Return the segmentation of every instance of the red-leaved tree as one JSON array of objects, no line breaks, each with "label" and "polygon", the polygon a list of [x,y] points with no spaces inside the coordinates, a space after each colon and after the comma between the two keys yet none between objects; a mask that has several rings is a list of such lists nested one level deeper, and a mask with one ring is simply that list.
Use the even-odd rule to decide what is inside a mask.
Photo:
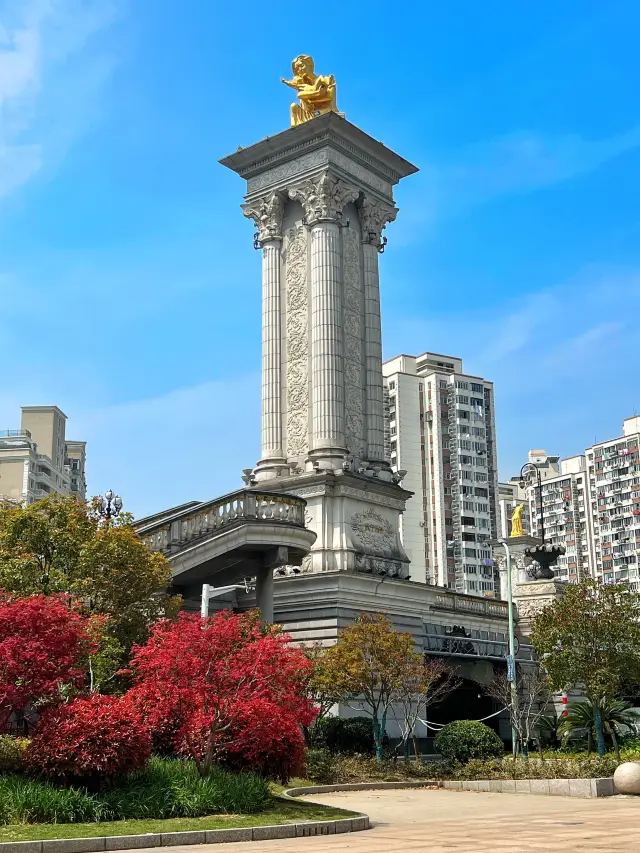
[{"label": "red-leaved tree", "polygon": [[78,612],[65,595],[37,595],[24,598],[12,598],[0,592],[0,732],[5,731],[13,714],[21,714],[34,705],[42,706],[59,700],[61,685],[81,686],[85,678],[87,655],[95,649],[90,637],[89,620]]},{"label": "red-leaved tree", "polygon": [[25,753],[25,764],[35,772],[66,782],[78,782],[94,786],[105,780],[144,767],[150,755],[152,745],[149,730],[127,697],[116,697],[93,694],[87,698],[79,698],[68,704],[48,709],[40,718]]},{"label": "red-leaved tree", "polygon": [[224,610],[205,620],[196,614],[181,613],[176,621],[166,620],[156,624],[145,646],[134,647],[131,668],[135,683],[130,699],[137,704],[153,731],[165,731],[177,725],[176,745],[193,758],[201,774],[206,775],[213,763],[219,762],[272,775],[286,776],[300,769],[304,748],[301,726],[310,724],[316,711],[305,694],[305,685],[310,664],[301,650],[290,645],[290,637],[277,630],[262,627],[255,612],[237,615]]}]

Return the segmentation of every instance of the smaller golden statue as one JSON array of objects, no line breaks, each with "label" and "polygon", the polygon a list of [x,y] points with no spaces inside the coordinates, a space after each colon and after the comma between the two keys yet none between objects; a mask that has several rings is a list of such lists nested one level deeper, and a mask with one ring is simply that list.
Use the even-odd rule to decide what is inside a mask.
[{"label": "smaller golden statue", "polygon": [[510,537],[519,537],[525,535],[523,527],[523,523],[522,519],[525,508],[525,504],[520,504],[513,509],[511,519],[512,525]]},{"label": "smaller golden statue", "polygon": [[296,126],[312,119],[316,116],[332,111],[338,112],[336,104],[336,83],[333,75],[316,75],[314,71],[314,61],[309,55],[300,55],[292,61],[293,79],[289,81],[281,77],[281,82],[297,91],[300,104],[296,103],[292,104],[290,110],[291,126]]}]

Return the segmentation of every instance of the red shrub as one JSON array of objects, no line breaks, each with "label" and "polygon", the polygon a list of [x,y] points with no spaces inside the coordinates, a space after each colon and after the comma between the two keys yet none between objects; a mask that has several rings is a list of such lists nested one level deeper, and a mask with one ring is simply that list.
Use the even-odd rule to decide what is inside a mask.
[{"label": "red shrub", "polygon": [[[305,740],[300,726],[294,717],[272,702],[258,699],[244,704],[233,725],[219,737],[220,755],[219,762],[233,771],[249,770],[285,783],[293,776],[303,774],[305,758]],[[209,733],[206,720],[198,727],[200,715],[195,715],[190,724],[191,745],[204,760]]]},{"label": "red shrub", "polygon": [[51,709],[43,714],[39,721],[25,755],[26,765],[35,771],[67,781],[80,780],[90,783],[132,771],[145,765],[151,753],[151,735],[129,701],[123,698],[95,694],[86,699],[77,699],[70,704]]},{"label": "red shrub", "polygon": [[298,766],[302,737],[293,733],[313,721],[315,710],[305,695],[304,684],[310,665],[302,651],[290,645],[290,638],[282,633],[261,627],[254,613],[237,615],[223,611],[205,620],[196,614],[181,613],[177,621],[157,623],[146,646],[134,648],[132,668],[137,684],[131,695],[154,731],[166,731],[170,720],[178,721],[177,746],[195,760],[202,774],[215,762],[242,763],[244,767],[270,772],[267,767],[276,765],[278,754],[282,757],[281,766]]},{"label": "red shrub", "polygon": [[4,730],[12,714],[23,712],[30,706],[56,701],[59,697],[59,687],[64,684],[81,685],[85,676],[84,658],[93,647],[88,632],[90,622],[71,605],[68,597],[61,595],[43,595],[12,599],[0,592],[0,732]]}]

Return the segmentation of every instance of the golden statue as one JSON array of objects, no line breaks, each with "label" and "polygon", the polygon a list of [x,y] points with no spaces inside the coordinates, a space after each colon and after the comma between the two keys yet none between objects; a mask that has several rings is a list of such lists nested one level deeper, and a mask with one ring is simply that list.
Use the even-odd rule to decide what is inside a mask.
[{"label": "golden statue", "polygon": [[316,75],[314,71],[314,61],[309,55],[300,55],[292,61],[293,79],[289,81],[281,77],[281,82],[297,91],[300,104],[296,103],[292,104],[290,110],[291,126],[296,126],[312,119],[316,116],[332,111],[338,112],[336,104],[336,83],[333,75]]},{"label": "golden statue", "polygon": [[513,509],[511,520],[512,525],[510,537],[519,537],[525,535],[523,527],[523,523],[522,519],[525,508],[525,504],[520,504]]}]

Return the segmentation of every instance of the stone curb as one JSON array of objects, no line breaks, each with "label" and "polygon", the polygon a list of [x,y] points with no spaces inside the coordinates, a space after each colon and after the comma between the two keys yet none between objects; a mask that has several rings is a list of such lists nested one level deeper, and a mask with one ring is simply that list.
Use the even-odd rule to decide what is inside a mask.
[{"label": "stone curb", "polygon": [[229,829],[158,833],[139,835],[113,836],[14,842],[0,842],[0,853],[102,853],[102,851],[115,851],[158,847],[221,843],[307,837],[361,831],[370,828],[369,817],[363,813],[355,817],[336,820],[303,822],[290,824]]},{"label": "stone curb", "polygon": [[296,797],[314,794],[320,794],[343,791],[355,791],[436,787],[441,789],[499,793],[510,793],[587,798],[598,798],[616,795],[612,777],[595,779],[540,779],[451,781],[429,780],[410,782],[347,783],[340,785],[321,785],[289,789],[284,796]]}]

